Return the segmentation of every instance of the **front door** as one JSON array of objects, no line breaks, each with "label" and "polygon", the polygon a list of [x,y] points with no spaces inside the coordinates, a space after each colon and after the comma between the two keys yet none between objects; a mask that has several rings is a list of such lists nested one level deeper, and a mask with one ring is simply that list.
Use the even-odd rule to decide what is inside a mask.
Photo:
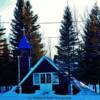
[{"label": "front door", "polygon": [[46,92],[48,92],[53,91],[52,86],[51,77],[51,73],[46,73],[48,74],[41,74],[41,79],[40,90]]},{"label": "front door", "polygon": [[40,86],[40,90],[44,92],[45,93],[47,93],[53,91],[52,86],[52,84],[41,84]]},{"label": "front door", "polygon": [[58,85],[59,83],[59,79],[57,73],[53,72],[54,73],[47,72],[49,73],[34,73],[33,76],[33,84],[35,85],[39,85],[40,87],[40,91],[48,92],[52,92],[53,90],[53,85]]}]

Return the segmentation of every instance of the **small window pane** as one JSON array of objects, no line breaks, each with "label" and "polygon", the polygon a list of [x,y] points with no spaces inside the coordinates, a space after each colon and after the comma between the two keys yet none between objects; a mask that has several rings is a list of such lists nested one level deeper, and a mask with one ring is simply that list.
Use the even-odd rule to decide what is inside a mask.
[{"label": "small window pane", "polygon": [[45,80],[45,74],[41,74],[41,83],[46,83]]},{"label": "small window pane", "polygon": [[47,83],[51,83],[51,74],[46,74],[46,77]]},{"label": "small window pane", "polygon": [[57,84],[59,84],[59,78],[57,74],[58,73],[53,73],[53,78],[52,83]]},{"label": "small window pane", "polygon": [[34,85],[39,85],[39,74],[33,74],[33,77]]}]

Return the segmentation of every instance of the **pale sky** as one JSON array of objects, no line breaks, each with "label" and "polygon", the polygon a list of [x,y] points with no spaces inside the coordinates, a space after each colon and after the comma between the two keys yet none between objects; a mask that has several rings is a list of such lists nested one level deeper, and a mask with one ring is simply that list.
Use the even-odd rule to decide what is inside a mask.
[{"label": "pale sky", "polygon": [[[30,0],[31,4],[33,8],[34,13],[37,14],[38,14],[39,18],[38,20],[40,23],[43,22],[60,22],[62,19],[63,13],[64,15],[64,10],[67,5],[67,0]],[[100,5],[100,0],[72,0],[68,0],[68,4],[69,4],[72,11],[73,12],[75,12],[77,16],[78,20],[82,20],[80,18],[84,17],[84,13],[85,15],[87,11],[89,11],[96,1],[97,1],[98,5]],[[14,4],[16,4],[16,0],[0,0],[0,13],[2,21],[9,22],[10,22],[13,17],[13,11],[16,5]],[[41,24],[41,29],[40,29],[43,34],[44,32],[44,36],[50,36],[48,37],[57,36],[59,33],[60,24]],[[6,23],[7,30],[9,30],[8,26]]]},{"label": "pale sky", "polygon": [[[63,13],[64,15],[64,10],[67,5],[67,0],[30,0],[31,4],[33,8],[34,13],[37,14],[38,14],[39,19],[38,20],[39,23],[44,22],[60,22],[62,19]],[[89,12],[91,8],[94,4],[97,1],[98,5],[100,5],[100,0],[72,0],[68,0],[68,3],[70,7],[73,14],[74,15],[76,14],[77,21],[78,20],[82,20],[82,17],[83,19],[85,14],[86,16],[87,12]],[[13,17],[14,12],[13,12],[16,5],[16,1],[18,0],[0,0],[0,12],[1,20],[5,22],[11,22],[11,20]],[[59,32],[60,24],[40,24],[41,26],[40,31],[43,35],[45,37],[55,37],[59,36]],[[9,35],[10,29],[11,29],[10,24],[6,24],[8,23],[4,24],[5,28],[7,28],[7,30],[6,30]],[[53,43],[51,44],[55,46],[58,43],[54,42],[55,38],[51,41]],[[80,27],[82,23],[78,23]],[[56,50],[54,49],[53,49],[54,51]],[[75,11],[75,14],[74,13]]]}]

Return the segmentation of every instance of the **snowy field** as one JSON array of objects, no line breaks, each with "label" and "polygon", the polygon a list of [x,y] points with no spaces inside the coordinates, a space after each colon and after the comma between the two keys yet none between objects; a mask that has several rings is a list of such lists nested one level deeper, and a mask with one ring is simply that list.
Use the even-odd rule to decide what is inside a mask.
[{"label": "snowy field", "polygon": [[74,95],[59,95],[52,93],[45,94],[41,91],[42,92],[37,92],[33,94],[18,94],[14,92],[10,92],[6,93],[0,95],[0,100],[100,100],[100,95],[96,94],[97,93],[91,92],[89,89],[88,91],[85,87],[85,89],[79,92],[78,94]]},{"label": "snowy field", "polygon": [[100,96],[98,95],[73,95],[75,96],[69,95],[65,96],[57,95],[47,95],[43,96],[39,95],[41,96],[38,95],[38,96],[34,94],[19,94],[11,93],[13,94],[5,95],[0,95],[0,100],[100,100]]},{"label": "snowy field", "polygon": [[80,92],[75,95],[58,95],[53,93],[55,92],[51,92],[47,93],[40,90],[35,92],[34,94],[18,94],[15,92],[14,91],[16,90],[16,86],[14,87],[9,91],[3,94],[0,94],[0,100],[100,100],[100,95],[96,93],[89,87],[83,83],[79,81],[74,78],[73,77],[73,81],[72,84],[77,87],[80,91]]}]

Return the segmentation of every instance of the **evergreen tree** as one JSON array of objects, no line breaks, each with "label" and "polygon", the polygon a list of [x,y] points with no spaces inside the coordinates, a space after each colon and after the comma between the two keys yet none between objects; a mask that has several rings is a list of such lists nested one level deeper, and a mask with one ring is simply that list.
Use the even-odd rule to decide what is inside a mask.
[{"label": "evergreen tree", "polygon": [[[67,9],[66,7],[65,12],[63,18],[62,24],[60,30],[60,36],[61,34],[60,39],[59,46],[57,46],[57,53],[59,53],[55,56],[56,62],[61,70],[61,72],[65,77],[65,82],[67,78],[68,82],[67,80],[68,83],[68,94],[71,94],[71,88],[70,77],[74,69],[74,64],[76,61],[76,56],[77,52],[75,51],[77,51],[75,46],[76,46],[77,41],[78,43],[77,34],[78,36],[77,32],[75,32],[73,24],[73,21],[71,12],[69,6],[67,6]],[[64,72],[68,72],[68,76],[64,74],[66,73]]]},{"label": "evergreen tree", "polygon": [[69,68],[73,67],[70,65],[75,62],[76,53],[76,49],[75,46],[77,42],[78,38],[77,40],[77,34],[74,30],[73,23],[72,15],[69,7],[68,5],[65,11],[65,14],[64,14],[62,23],[60,31],[61,36],[60,37],[60,42],[58,47],[57,45],[57,52],[58,54],[56,56],[57,60],[61,62],[59,63],[65,64],[62,69],[65,71],[71,70]]},{"label": "evergreen tree", "polygon": [[[8,46],[4,45],[6,44],[6,39],[4,39],[5,32],[4,34],[5,28],[2,28],[0,25],[0,57],[6,54],[4,51],[6,51],[4,49]],[[8,53],[7,52],[7,54],[8,54]]]},{"label": "evergreen tree", "polygon": [[34,14],[34,13],[32,10],[31,11],[32,7],[29,1],[28,0],[25,4],[23,12],[24,19],[23,20],[25,28],[25,34],[29,41],[32,47],[31,48],[31,54],[30,54],[32,57],[32,61],[34,65],[38,59],[43,55],[44,55],[43,44],[41,42],[41,34],[39,34],[38,30],[40,26],[38,25],[37,25],[36,21],[37,23],[38,16]]},{"label": "evergreen tree", "polygon": [[92,12],[88,15],[90,16],[88,17],[86,22],[84,31],[85,35],[84,48],[84,54],[83,59],[80,63],[79,71],[79,75],[77,75],[81,77],[77,77],[81,80],[87,83],[91,83],[95,84],[96,83],[100,83],[100,70],[99,72],[100,68],[100,10],[97,5],[96,3],[95,5],[91,11]]},{"label": "evergreen tree", "polygon": [[9,80],[7,80],[7,74],[10,75],[8,65],[9,67],[9,52],[7,42],[5,36],[5,31],[4,33],[5,29],[5,27],[4,29],[1,25],[0,28],[0,85],[7,85],[9,82]]},{"label": "evergreen tree", "polygon": [[18,57],[17,59],[18,53],[18,46],[20,41],[23,36],[24,31],[23,33],[24,26],[23,19],[23,12],[24,4],[24,0],[17,0],[16,6],[14,12],[14,19],[12,19],[12,23],[11,24],[12,28],[11,29],[12,33],[10,35],[10,46],[11,44],[10,53],[10,60],[9,67],[10,65],[9,71],[10,69],[11,73],[12,76],[10,80],[11,80],[11,84],[17,84],[18,80]]},{"label": "evergreen tree", "polygon": [[43,48],[43,44],[41,42],[41,36],[38,31],[39,27],[40,26],[36,24],[38,17],[36,14],[35,16],[32,10],[31,11],[32,7],[29,1],[24,2],[24,0],[17,0],[17,2],[14,14],[15,19],[13,20],[12,21],[12,32],[13,32],[11,36],[11,44],[13,48],[14,51],[16,51],[12,53],[15,54],[17,54],[16,49],[17,51],[19,42],[23,35],[25,35],[30,43],[32,47],[31,48],[31,54],[30,54],[32,57],[32,62],[35,63],[44,53]]},{"label": "evergreen tree", "polygon": [[[39,27],[40,26],[36,24],[38,17],[37,15],[34,15],[32,10],[30,9],[32,8],[30,2],[28,1],[21,0],[17,0],[16,7],[14,13],[14,17],[15,17],[12,21],[12,34],[10,36],[10,41],[12,48],[12,52],[11,52],[13,56],[12,62],[10,63],[14,64],[14,67],[12,65],[12,69],[13,68],[15,68],[13,72],[14,72],[13,74],[17,76],[19,76],[16,73],[18,69],[17,63],[18,63],[17,59],[18,60],[16,56],[18,56],[20,53],[20,60],[22,59],[23,62],[19,65],[21,66],[25,63],[27,63],[24,61],[27,61],[28,57],[22,56],[23,54],[27,53],[24,49],[24,48],[20,50],[19,48],[20,48],[19,46],[21,39],[25,38],[28,43],[29,41],[31,48],[30,53],[31,59],[32,57],[31,62],[33,64],[35,64],[38,59],[44,54],[43,48],[43,44],[41,42],[41,36],[38,31]],[[23,70],[21,74],[23,76],[24,76],[24,72],[27,72],[29,68],[25,68],[20,70]],[[25,45],[27,44],[21,43],[24,45]],[[27,67],[29,66],[27,65],[26,65]],[[24,89],[23,91],[25,92]],[[17,78],[18,80],[18,77]]]},{"label": "evergreen tree", "polygon": [[23,30],[24,26],[23,19],[23,10],[24,4],[24,0],[17,0],[16,7],[14,13],[14,19],[13,19],[11,24],[12,28],[12,34],[10,34],[10,41],[12,48],[12,52],[11,53],[15,54],[17,53],[13,51],[15,51],[19,48],[18,47],[19,42],[23,35]]}]

